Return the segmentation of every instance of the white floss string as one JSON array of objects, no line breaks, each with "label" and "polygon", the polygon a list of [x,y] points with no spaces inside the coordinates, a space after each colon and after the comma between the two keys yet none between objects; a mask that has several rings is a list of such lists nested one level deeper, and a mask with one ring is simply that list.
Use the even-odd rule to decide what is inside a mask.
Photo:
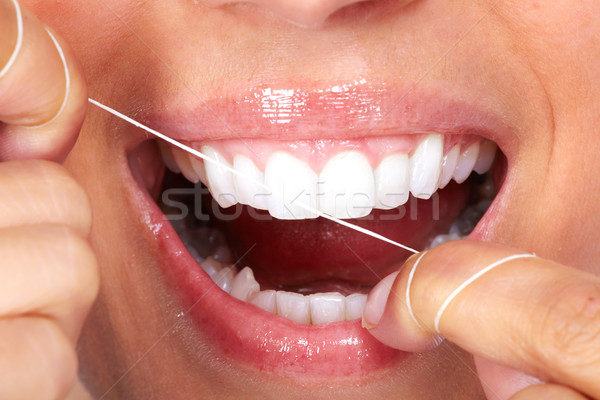
[{"label": "white floss string", "polygon": [[[199,151],[181,143],[132,119],[121,113],[97,101],[90,98],[88,99],[90,103],[137,127],[142,129],[163,140],[195,156],[229,171],[235,175],[251,181],[272,193],[275,192],[263,183],[257,181],[253,178],[241,173],[229,166],[224,164],[217,160],[207,156]],[[332,221],[369,236],[393,245],[411,252],[417,254],[418,251],[402,244],[385,237],[379,234],[332,216],[301,202],[294,201],[294,205],[298,206],[316,215]],[[291,205],[291,203],[282,199],[287,206]]]},{"label": "white floss string", "polygon": [[422,259],[428,251],[426,251],[421,254],[413,265],[408,278],[405,296],[405,302],[408,309],[410,315],[415,323],[419,328],[424,329],[420,323],[414,314],[411,303],[410,296],[410,290],[416,269]]},{"label": "white floss string", "polygon": [[446,299],[439,309],[435,319],[434,325],[436,333],[440,333],[439,326],[440,321],[443,314],[449,305],[456,296],[469,285],[481,276],[499,266],[515,259],[532,258],[537,257],[533,254],[518,254],[504,258],[489,265],[475,274],[464,282],[451,293]]},{"label": "white floss string", "polygon": [[17,40],[13,52],[10,57],[7,63],[1,71],[0,69],[0,78],[2,78],[10,69],[14,63],[22,47],[23,39],[23,19],[21,9],[17,1],[18,0],[12,0],[16,11],[17,27]]}]

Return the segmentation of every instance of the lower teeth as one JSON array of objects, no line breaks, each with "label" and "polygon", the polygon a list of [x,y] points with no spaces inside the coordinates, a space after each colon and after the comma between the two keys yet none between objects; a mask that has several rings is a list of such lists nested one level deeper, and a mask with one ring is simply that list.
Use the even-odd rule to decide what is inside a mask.
[{"label": "lower teeth", "polygon": [[212,256],[203,259],[196,249],[188,243],[184,243],[190,253],[218,287],[238,299],[254,305],[268,312],[273,313],[302,324],[317,324],[356,319],[361,317],[366,299],[366,294],[355,293],[348,296],[344,296],[336,292],[312,294],[308,296],[293,292],[270,290],[260,290],[260,286],[254,277],[251,267],[245,267],[238,272],[234,265],[218,261]]},{"label": "lower teeth", "polygon": [[483,216],[489,207],[492,200],[485,199],[477,203],[466,208],[461,215],[451,226],[448,234],[441,234],[433,238],[427,249],[433,248],[443,243],[451,241],[465,239],[473,230],[478,222]]},{"label": "lower teeth", "polygon": [[[321,293],[306,295],[286,291],[266,290],[261,291],[251,268],[247,266],[238,271],[234,264],[232,254],[222,234],[218,230],[206,227],[191,229],[186,226],[184,221],[172,221],[173,226],[191,255],[211,278],[216,285],[237,299],[250,303],[266,311],[303,324],[321,324],[361,318],[367,294],[356,293],[345,296],[337,292]],[[468,206],[453,224],[448,233],[434,237],[427,249],[449,241],[464,239],[472,230],[490,205],[491,200],[486,198],[475,204]]]}]

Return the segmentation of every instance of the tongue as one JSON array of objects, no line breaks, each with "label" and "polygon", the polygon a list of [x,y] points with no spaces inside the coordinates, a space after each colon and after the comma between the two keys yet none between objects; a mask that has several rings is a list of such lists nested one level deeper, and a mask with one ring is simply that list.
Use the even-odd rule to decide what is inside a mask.
[{"label": "tongue", "polygon": [[[244,206],[239,217],[224,222],[222,218],[214,218],[224,232],[236,259],[244,255],[238,267],[251,266],[262,288],[269,287],[300,291],[307,288],[333,286],[346,283],[369,286],[393,270],[412,253],[325,219],[295,220],[276,220],[264,212]],[[418,200],[412,197],[404,206],[391,210],[374,210],[369,216],[349,222],[380,234],[395,241],[419,250],[423,249],[435,235],[446,232],[465,206],[468,198],[468,185],[452,184],[437,192],[431,200]],[[221,208],[221,215],[231,213]]]}]

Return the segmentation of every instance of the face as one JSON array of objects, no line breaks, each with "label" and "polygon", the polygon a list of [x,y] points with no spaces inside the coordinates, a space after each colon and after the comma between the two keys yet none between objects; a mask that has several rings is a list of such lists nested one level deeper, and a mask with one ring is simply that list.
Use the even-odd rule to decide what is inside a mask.
[{"label": "face", "polygon": [[[596,0],[539,2],[533,0],[503,1],[386,0],[363,2],[326,1],[306,8],[285,0],[230,2],[222,0],[162,1],[49,2],[30,0],[27,5],[71,44],[86,72],[90,96],[168,135],[227,162],[289,196],[292,189],[303,188],[304,201],[344,218],[364,216],[373,200],[386,209],[406,201],[380,193],[412,191],[415,196],[391,211],[376,210],[355,223],[421,250],[435,235],[446,232],[463,210],[479,200],[493,176],[493,202],[470,235],[472,239],[499,242],[593,272],[598,256],[599,199],[588,194],[598,192],[600,104],[600,4]],[[449,345],[425,354],[398,353],[377,343],[353,320],[325,323],[337,317],[305,312],[319,308],[308,298],[266,291],[362,293],[405,260],[409,253],[321,219],[286,220],[286,211],[273,200],[258,200],[261,187],[242,188],[245,181],[162,145],[143,132],[93,107],[66,165],[87,190],[94,210],[92,241],[101,265],[101,292],[79,343],[82,378],[95,397],[110,391],[106,398],[238,398],[242,392],[245,398],[482,398],[468,355]],[[235,289],[274,314],[222,291],[203,270],[218,269],[221,283],[233,277],[227,266],[237,260],[236,269],[250,265],[264,295],[257,297],[252,283]],[[474,164],[485,173],[495,146],[499,149],[485,185],[477,177],[436,190],[447,166],[460,164],[466,179]],[[331,192],[347,193],[348,184],[366,196],[354,196],[351,210],[331,201]],[[224,208],[220,210],[202,188],[187,182],[202,180]],[[315,178],[324,181],[322,198],[311,195]],[[164,215],[177,216],[189,210],[186,220],[172,223]],[[165,170],[165,163],[184,172],[183,179]],[[346,160],[333,162],[337,154],[353,150]]]}]

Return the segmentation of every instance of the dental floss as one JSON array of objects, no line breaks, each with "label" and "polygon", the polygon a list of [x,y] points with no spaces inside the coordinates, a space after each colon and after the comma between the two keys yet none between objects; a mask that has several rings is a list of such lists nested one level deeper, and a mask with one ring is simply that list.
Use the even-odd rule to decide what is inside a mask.
[{"label": "dental floss", "polygon": [[411,303],[410,296],[410,290],[414,275],[417,268],[421,260],[425,255],[429,251],[426,251],[421,254],[413,265],[409,274],[406,290],[405,297],[405,302],[408,309],[409,313],[416,325],[420,328],[424,330],[423,326],[419,322],[414,314]]},{"label": "dental floss", "polygon": [[65,75],[65,93],[63,101],[60,108],[53,118],[41,125],[36,127],[44,127],[54,122],[62,113],[66,107],[70,90],[71,82],[70,75],[64,52],[60,45],[55,37],[47,27],[46,30],[56,47],[62,62]]},{"label": "dental floss", "polygon": [[21,9],[17,1],[18,0],[12,0],[15,7],[17,19],[17,39],[14,50],[9,59],[7,63],[0,72],[0,79],[7,73],[14,63],[22,47],[23,39],[23,19]]},{"label": "dental floss", "polygon": [[[206,161],[217,165],[222,168],[227,170],[237,176],[250,180],[269,192],[274,193],[268,186],[261,182],[256,181],[254,178],[247,176],[227,165],[223,164],[217,160],[207,156],[199,151],[194,149],[144,125],[121,113],[89,97],[88,101],[92,104],[112,114],[137,127],[142,129],[167,142],[193,155]],[[420,252],[409,247],[394,241],[379,234],[337,218],[323,212],[301,202],[294,202],[294,204],[316,215],[332,221],[357,231],[364,234],[388,243],[416,254]],[[282,199],[286,205],[291,205],[288,201]]]},{"label": "dental floss", "polygon": [[446,299],[439,309],[434,322],[435,331],[439,334],[440,333],[439,326],[440,321],[443,314],[453,299],[463,290],[470,284],[480,277],[486,273],[499,266],[508,262],[516,259],[529,258],[535,258],[536,256],[532,254],[517,254],[504,258],[489,265],[475,274],[464,282],[451,293]]}]

